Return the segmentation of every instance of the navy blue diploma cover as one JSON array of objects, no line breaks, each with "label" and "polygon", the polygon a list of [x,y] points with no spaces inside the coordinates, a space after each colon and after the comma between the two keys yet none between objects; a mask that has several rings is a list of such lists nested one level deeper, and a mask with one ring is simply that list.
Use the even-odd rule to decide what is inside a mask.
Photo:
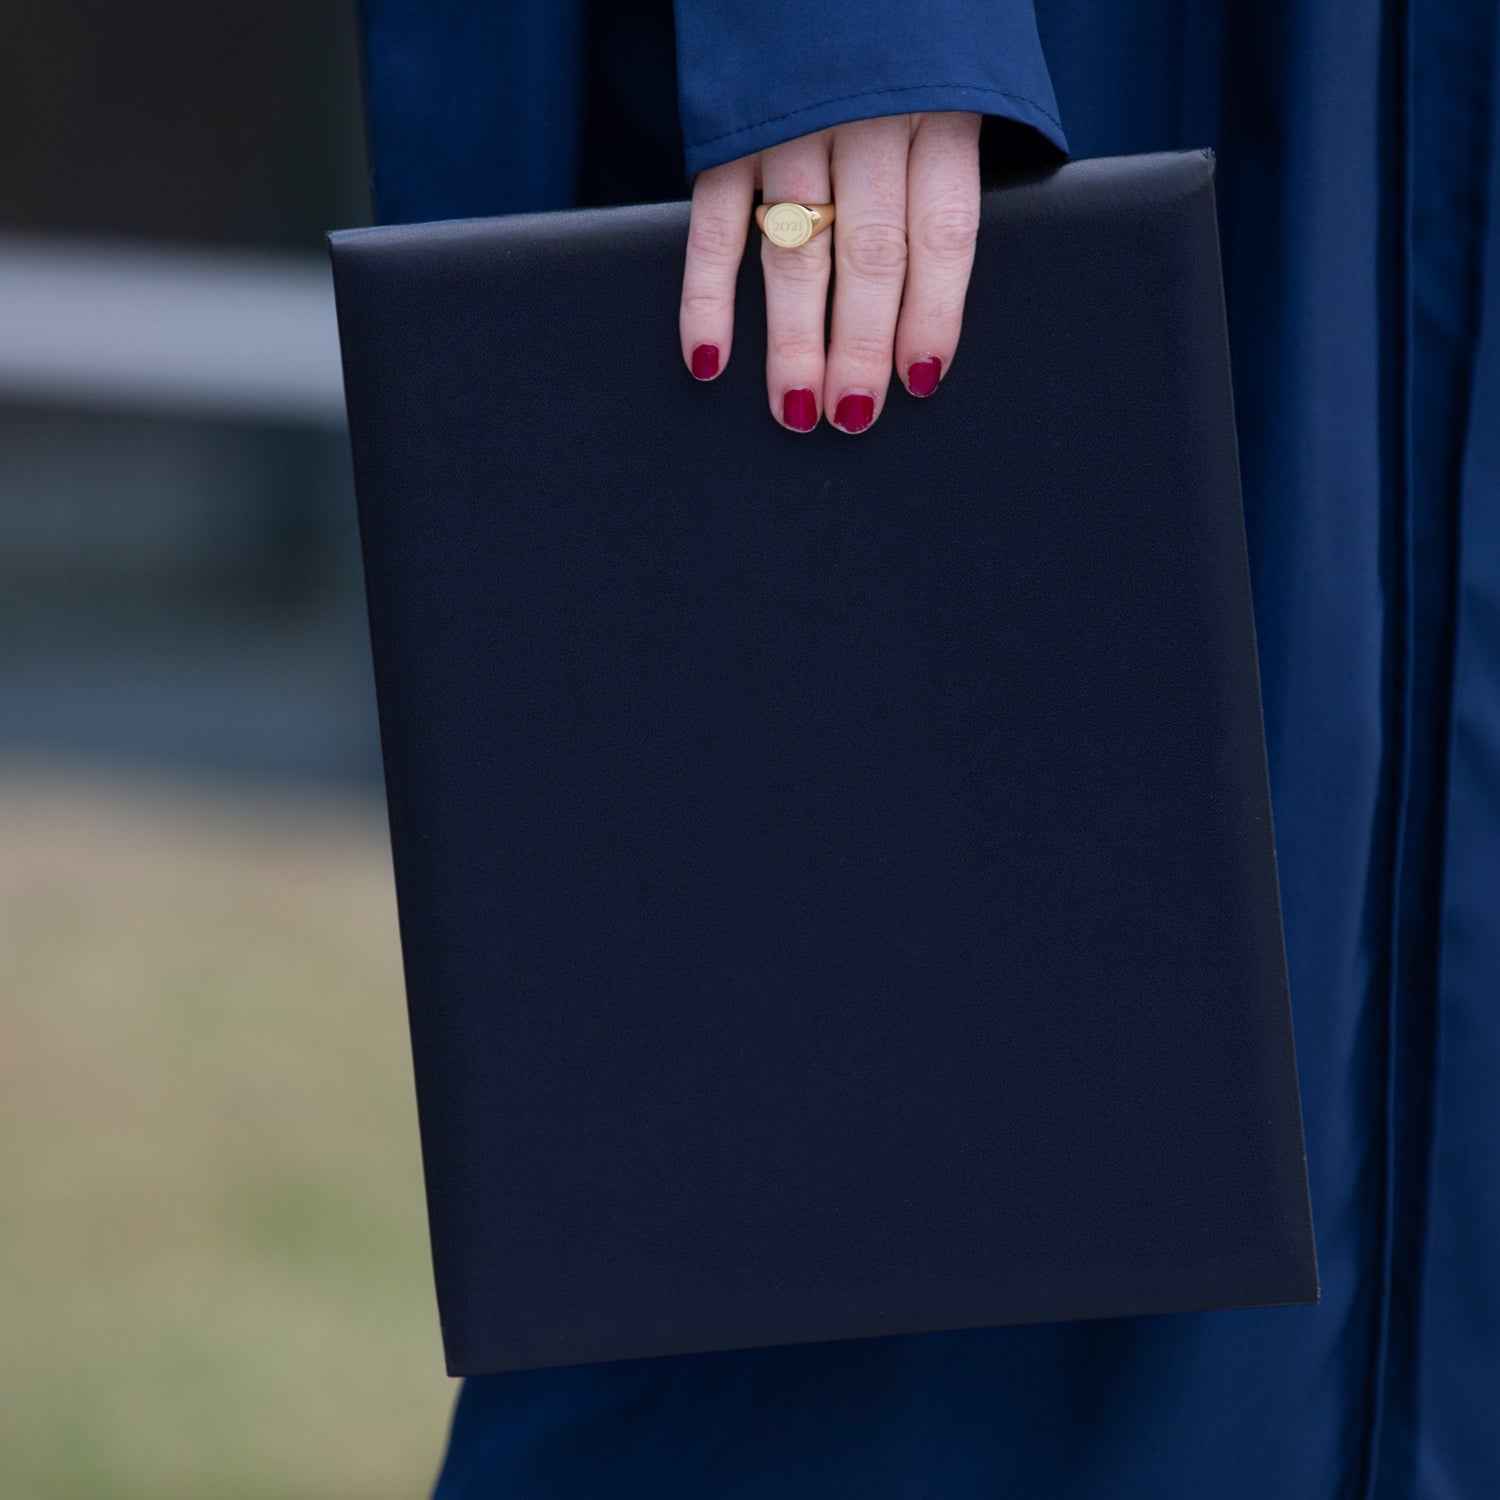
[{"label": "navy blue diploma cover", "polygon": [[961,351],[937,396],[919,403],[895,386],[882,419],[864,435],[786,433],[766,413],[759,256],[746,256],[732,363],[715,383],[698,386],[682,366],[675,324],[688,207],[671,204],[355,231],[332,236],[438,1296],[449,1370],[461,1373],[936,1329],[1314,1301],[1316,1278],[1284,964],[1209,156],[1186,153],[1080,162],[988,190]]}]

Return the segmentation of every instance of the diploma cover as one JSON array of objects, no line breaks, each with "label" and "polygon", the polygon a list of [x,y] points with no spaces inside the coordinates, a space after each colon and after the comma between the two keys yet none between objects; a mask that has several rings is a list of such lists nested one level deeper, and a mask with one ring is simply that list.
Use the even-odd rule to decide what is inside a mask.
[{"label": "diploma cover", "polygon": [[758,238],[741,273],[733,356],[720,379],[699,385],[683,366],[676,321],[689,208],[677,203],[350,231],[332,239],[437,1290],[449,1370],[466,1373],[963,1327],[1310,1302],[1317,1291],[1276,875],[1210,158],[1203,152],[1084,161],[987,188],[961,347],[936,396],[919,402],[894,385],[881,419],[861,436],[783,431],[767,412]]}]

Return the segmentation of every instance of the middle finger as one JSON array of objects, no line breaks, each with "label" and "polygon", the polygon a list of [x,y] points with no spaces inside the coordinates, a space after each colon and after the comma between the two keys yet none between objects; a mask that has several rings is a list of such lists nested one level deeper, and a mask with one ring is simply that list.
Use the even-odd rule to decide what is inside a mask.
[{"label": "middle finger", "polygon": [[847,433],[861,432],[872,424],[883,406],[891,375],[894,338],[907,265],[906,192],[910,122],[905,115],[856,122],[836,129],[832,154],[832,177],[838,212],[833,226],[835,271],[831,336],[825,384],[825,406],[833,411],[832,424]]}]

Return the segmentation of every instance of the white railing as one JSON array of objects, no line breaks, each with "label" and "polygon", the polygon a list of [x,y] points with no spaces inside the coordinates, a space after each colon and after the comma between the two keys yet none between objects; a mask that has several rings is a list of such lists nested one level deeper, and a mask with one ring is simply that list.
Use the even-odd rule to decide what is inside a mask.
[{"label": "white railing", "polygon": [[0,400],[323,427],[343,425],[344,411],[331,285],[326,261],[316,254],[220,252],[167,246],[0,236]]}]

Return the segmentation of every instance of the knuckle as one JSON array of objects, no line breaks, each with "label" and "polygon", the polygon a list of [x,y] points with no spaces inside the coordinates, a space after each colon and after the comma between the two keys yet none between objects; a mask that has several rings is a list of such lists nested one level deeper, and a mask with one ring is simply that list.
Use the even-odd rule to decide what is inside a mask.
[{"label": "knuckle", "polygon": [[822,358],[824,352],[821,339],[807,332],[773,335],[770,341],[770,350],[775,359],[786,364],[801,365],[816,361]]},{"label": "knuckle", "polygon": [[688,250],[689,256],[706,264],[719,267],[731,265],[739,258],[743,244],[743,230],[725,217],[717,215],[703,215],[693,221],[690,232]]},{"label": "knuckle", "polygon": [[941,261],[955,261],[967,259],[973,252],[978,231],[978,212],[968,206],[950,205],[938,208],[924,216],[914,228],[913,233],[917,248],[924,254]]},{"label": "knuckle", "polygon": [[918,324],[930,330],[943,330],[956,329],[962,322],[965,305],[964,288],[934,287],[929,284],[924,286],[922,293],[904,309],[904,321],[908,326]]},{"label": "knuckle", "polygon": [[870,223],[857,226],[845,234],[838,247],[840,266],[858,277],[886,282],[904,273],[907,259],[907,240],[904,227],[891,223]]},{"label": "knuckle", "polygon": [[891,337],[873,333],[857,333],[845,334],[838,342],[838,354],[842,361],[865,370],[883,370],[890,367],[894,355]]},{"label": "knuckle", "polygon": [[813,243],[796,248],[774,247],[767,242],[762,251],[763,272],[772,281],[791,287],[808,287],[821,285],[827,274],[828,264],[826,254]]},{"label": "knuckle", "polygon": [[720,316],[732,307],[729,297],[719,292],[697,291],[685,291],[681,301],[681,308],[684,313],[698,320],[708,321]]}]

